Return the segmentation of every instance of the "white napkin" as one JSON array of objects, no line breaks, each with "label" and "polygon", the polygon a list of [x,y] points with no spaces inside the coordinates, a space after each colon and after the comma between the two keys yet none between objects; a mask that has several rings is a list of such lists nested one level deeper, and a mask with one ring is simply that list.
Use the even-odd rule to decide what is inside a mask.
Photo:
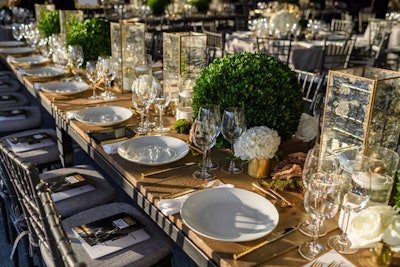
[{"label": "white napkin", "polygon": [[108,154],[113,154],[117,153],[118,148],[122,143],[126,141],[127,140],[122,140],[124,141],[121,141],[113,143],[106,144],[102,146],[104,151]]},{"label": "white napkin", "polygon": [[8,63],[12,63],[15,58],[16,57],[14,57],[10,55],[8,55],[6,59],[6,60]]},{"label": "white napkin", "polygon": [[66,114],[67,118],[71,120],[74,119],[75,119],[75,115],[78,110],[69,110],[71,111],[67,111]]},{"label": "white napkin", "polygon": [[[194,192],[182,196],[170,199],[161,199],[158,203],[158,207],[163,214],[167,216],[170,215],[175,214],[180,212],[180,209],[185,200],[192,194],[196,192]],[[231,184],[224,184],[221,182],[221,184],[217,186],[212,185],[216,182],[220,182],[219,180],[214,180],[203,186],[206,188],[215,188],[224,187],[231,188],[235,187]]]},{"label": "white napkin", "polygon": [[38,90],[36,91],[40,90],[40,89],[42,85],[42,83],[34,83],[34,86],[35,90]]},{"label": "white napkin", "polygon": [[26,75],[26,73],[25,69],[19,68],[17,68],[17,71],[22,75]]},{"label": "white napkin", "polygon": [[303,266],[304,267],[310,267],[314,262],[318,260],[320,262],[324,263],[324,266],[327,266],[334,261],[339,262],[341,263],[340,267],[355,267],[355,265],[353,264],[336,251],[332,249],[333,250],[331,250],[325,254],[319,257],[313,261]]}]

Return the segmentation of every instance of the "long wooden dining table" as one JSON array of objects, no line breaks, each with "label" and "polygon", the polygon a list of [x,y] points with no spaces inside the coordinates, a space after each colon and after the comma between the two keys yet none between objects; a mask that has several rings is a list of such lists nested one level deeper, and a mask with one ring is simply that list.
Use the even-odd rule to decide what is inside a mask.
[{"label": "long wooden dining table", "polygon": [[[51,114],[56,123],[60,156],[64,165],[68,166],[74,163],[72,145],[74,141],[105,171],[114,182],[118,186],[154,220],[165,233],[191,257],[195,263],[201,266],[301,266],[310,263],[298,254],[298,246],[312,239],[297,230],[280,239],[261,247],[237,260],[233,260],[233,255],[247,250],[264,241],[266,237],[244,242],[230,242],[214,240],[203,236],[191,230],[183,221],[179,213],[166,216],[159,210],[157,204],[161,198],[180,192],[189,188],[197,188],[205,182],[192,177],[193,172],[198,169],[198,164],[142,178],[142,173],[157,170],[161,168],[179,166],[189,162],[201,162],[202,158],[201,154],[193,150],[179,161],[162,166],[147,166],[134,163],[123,158],[117,154],[108,154],[102,145],[90,138],[89,133],[109,129],[95,125],[85,124],[69,117],[68,112],[96,106],[113,106],[132,107],[131,94],[114,90],[117,100],[109,101],[87,99],[92,93],[90,89],[77,95],[63,96],[38,90],[38,84],[49,81],[36,81],[31,77],[24,76],[14,65],[10,64],[14,72],[30,93],[38,99],[43,107]],[[279,222],[277,226],[271,233],[272,234],[288,227],[296,226],[308,217],[304,209],[302,196],[302,192],[280,191],[282,195],[295,205],[288,207],[284,207],[271,199],[279,213]],[[249,177],[245,171],[240,174],[226,174],[219,169],[215,171],[216,178],[237,188],[260,192],[254,189],[251,183],[257,183],[257,179]],[[367,249],[362,249],[357,253],[344,257],[356,266],[374,266],[372,261],[371,252]],[[229,162],[229,150],[223,149],[213,149],[211,157],[221,165]],[[328,230],[327,235],[320,239],[325,243],[328,236],[342,233],[338,227],[337,217],[324,222]],[[307,146],[297,141],[291,141],[286,144],[287,152],[306,151]],[[134,112],[133,117],[117,126],[136,127],[139,121],[138,114]],[[167,135],[188,141],[188,136],[171,130]],[[171,116],[165,116],[166,124],[171,126],[175,119]],[[400,258],[395,258],[399,263]]]}]

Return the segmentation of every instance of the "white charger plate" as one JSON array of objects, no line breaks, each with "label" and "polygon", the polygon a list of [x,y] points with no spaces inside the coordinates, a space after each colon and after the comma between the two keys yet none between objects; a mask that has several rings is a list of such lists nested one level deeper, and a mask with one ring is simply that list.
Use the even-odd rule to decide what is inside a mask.
[{"label": "white charger plate", "polygon": [[152,166],[156,166],[171,163],[183,158],[187,155],[189,151],[189,147],[185,142],[180,139],[172,137],[166,136],[145,136],[132,139],[127,141],[121,144],[118,148],[118,154],[125,159],[135,163]]},{"label": "white charger plate", "polygon": [[33,55],[31,56],[30,56],[14,58],[11,59],[11,62],[19,66],[30,66],[44,64],[49,62],[49,59],[40,55]]},{"label": "white charger plate", "polygon": [[0,53],[9,54],[26,54],[31,53],[35,50],[31,47],[9,47],[5,48],[0,48]]},{"label": "white charger plate", "polygon": [[64,75],[66,72],[66,70],[58,68],[50,67],[37,67],[35,68],[25,69],[26,76],[37,78],[42,78],[42,79],[59,77],[60,76]]},{"label": "white charger plate", "polygon": [[77,111],[75,114],[75,119],[81,122],[101,126],[109,126],[118,124],[123,122],[129,119],[133,114],[129,109],[123,107],[115,106],[102,106],[100,107],[93,107]]},{"label": "white charger plate", "polygon": [[0,41],[0,47],[17,47],[25,45],[26,44],[22,41]]},{"label": "white charger plate", "polygon": [[89,87],[87,83],[83,82],[56,82],[52,83],[48,83],[44,84],[41,86],[41,90],[47,92],[55,94],[64,95],[71,95],[80,93],[88,89]]},{"label": "white charger plate", "polygon": [[186,225],[195,232],[211,239],[232,242],[241,242],[253,240],[263,237],[275,229],[279,221],[279,215],[274,205],[267,199],[253,192],[247,190],[235,188],[215,188],[203,190],[192,194],[184,201],[180,211],[183,220]]}]

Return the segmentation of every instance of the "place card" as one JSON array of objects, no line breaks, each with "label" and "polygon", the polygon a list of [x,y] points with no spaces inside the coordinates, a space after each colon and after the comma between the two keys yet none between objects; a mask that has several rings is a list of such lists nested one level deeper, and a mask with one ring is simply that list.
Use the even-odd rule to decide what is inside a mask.
[{"label": "place card", "polygon": [[307,264],[302,267],[310,267],[316,261],[322,262],[324,265],[322,266],[328,266],[333,262],[339,262],[341,267],[354,267],[356,266],[336,251],[332,249],[325,254],[321,256]]},{"label": "place card", "polygon": [[31,135],[16,137],[14,137],[6,139],[7,143],[11,146],[10,147],[15,153],[27,151],[31,150],[48,146],[54,145],[55,143],[50,137],[47,133],[39,133]]},{"label": "place card", "polygon": [[25,111],[20,109],[13,109],[9,110],[1,110],[0,113],[0,121],[5,121],[18,120],[25,119],[26,117]]}]

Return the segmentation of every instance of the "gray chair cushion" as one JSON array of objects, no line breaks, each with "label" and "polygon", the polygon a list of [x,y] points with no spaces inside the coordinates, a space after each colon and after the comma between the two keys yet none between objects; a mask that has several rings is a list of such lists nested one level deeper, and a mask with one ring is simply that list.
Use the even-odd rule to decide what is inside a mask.
[{"label": "gray chair cushion", "polygon": [[21,93],[16,92],[2,93],[0,91],[0,108],[17,107],[19,107],[29,105],[29,101],[27,97]]},{"label": "gray chair cushion", "polygon": [[[42,165],[55,162],[59,160],[59,152],[57,144],[57,139],[55,130],[51,129],[37,129],[33,130],[24,131],[2,137],[0,140],[5,140],[12,137],[18,137],[25,136],[42,133],[47,133],[51,137],[54,142],[54,145],[44,147],[27,151],[16,153],[15,154],[20,157],[24,160],[28,162],[32,162],[39,165]],[[6,145],[9,142],[5,141]]]},{"label": "gray chair cushion", "polygon": [[32,129],[39,128],[42,122],[42,117],[40,108],[36,106],[22,106],[18,107],[0,108],[0,110],[5,111],[16,110],[16,109],[24,111],[25,118],[21,118],[10,120],[0,121],[0,132],[20,131]]},{"label": "gray chair cushion", "polygon": [[[171,241],[161,229],[146,215],[131,205],[124,203],[112,203],[96,207],[76,214],[62,221],[65,230],[72,244],[73,249],[77,256],[78,260],[85,262],[87,266],[106,267],[120,267],[124,266],[147,267],[151,266],[155,264],[171,253]],[[121,212],[125,212],[131,215],[145,226],[145,230],[150,234],[151,238],[111,254],[107,255],[95,260],[92,260],[81,245],[79,240],[75,237],[71,229],[76,226],[110,216]]]},{"label": "gray chair cushion", "polygon": [[19,81],[14,78],[12,78],[5,76],[3,77],[1,73],[0,74],[0,91],[1,93],[12,92],[17,92],[21,91],[22,86],[19,82]]},{"label": "gray chair cushion", "polygon": [[66,218],[72,215],[87,209],[114,201],[116,197],[116,194],[114,189],[105,179],[102,175],[91,166],[87,165],[78,165],[70,168],[62,168],[41,173],[40,178],[45,181],[51,179],[57,178],[62,179],[68,174],[79,173],[88,180],[90,184],[94,186],[94,190],[88,192],[55,202],[57,209],[62,218]]}]

